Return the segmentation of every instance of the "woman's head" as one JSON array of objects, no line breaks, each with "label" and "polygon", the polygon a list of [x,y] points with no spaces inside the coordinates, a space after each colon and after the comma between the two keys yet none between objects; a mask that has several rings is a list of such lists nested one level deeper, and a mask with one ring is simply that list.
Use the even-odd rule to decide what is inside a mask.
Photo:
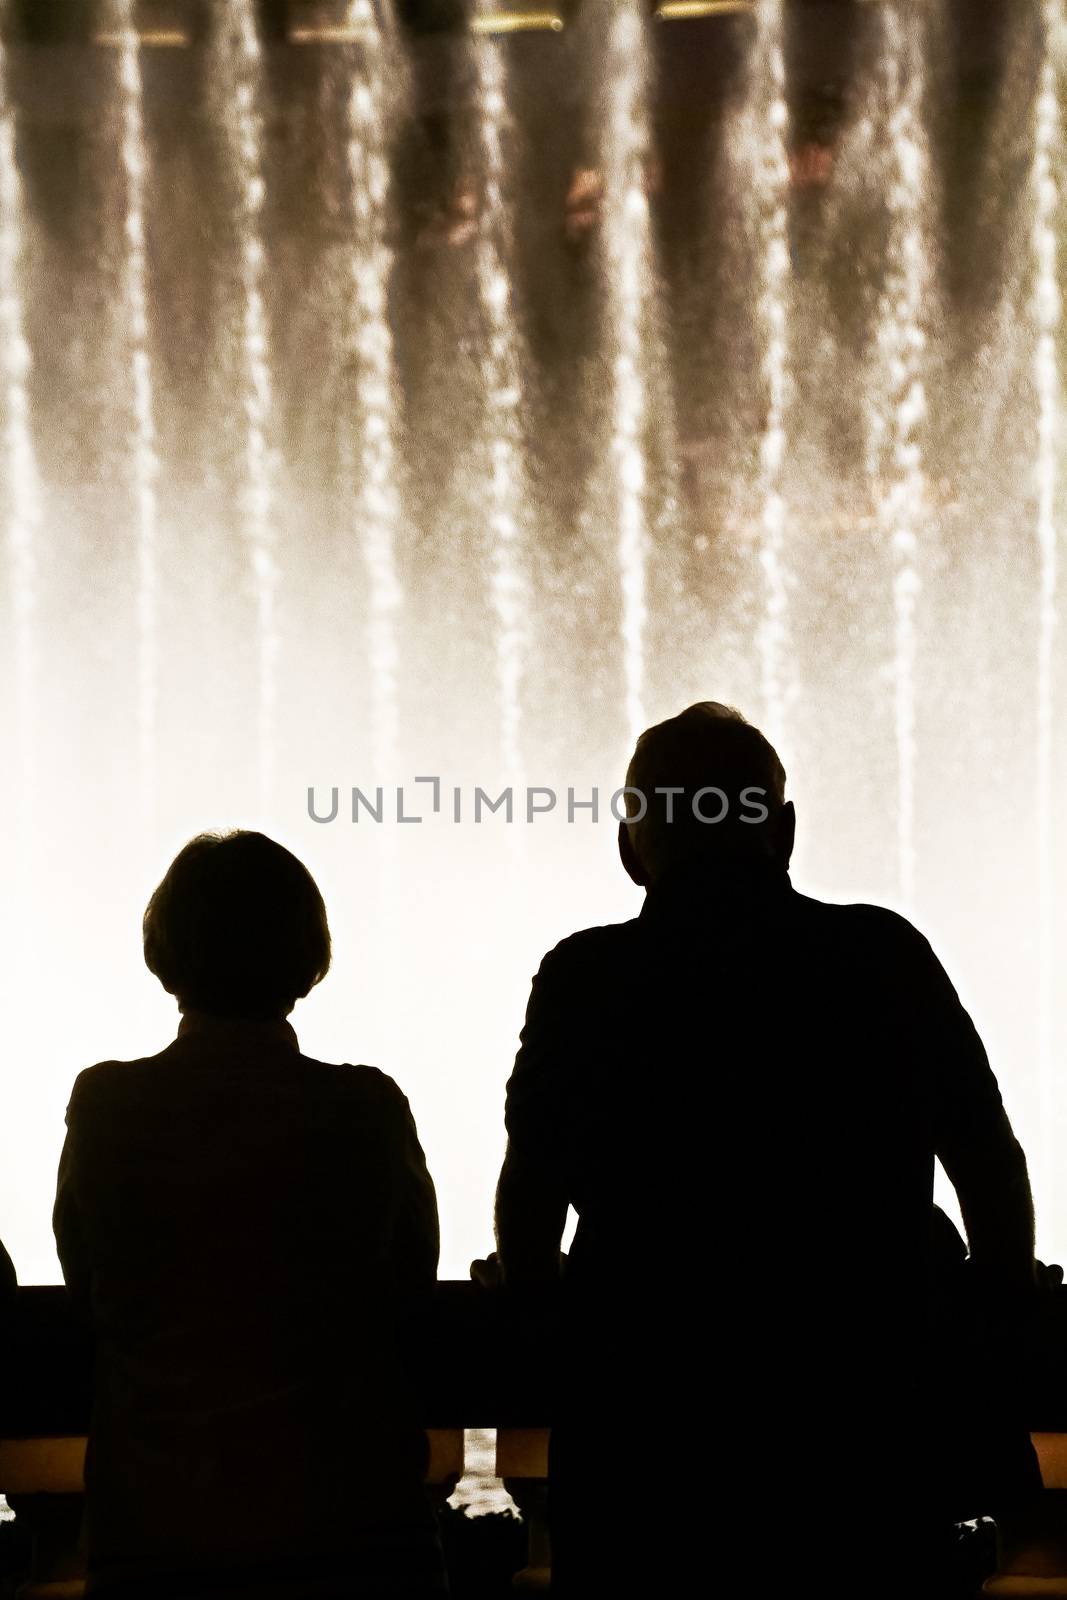
[{"label": "woman's head", "polygon": [[179,852],[150,900],[142,922],[145,963],[184,1011],[201,1011],[212,1015],[262,1020],[284,1017],[327,973],[332,953],[324,903],[312,876],[294,855],[261,833],[245,831],[198,835]]}]

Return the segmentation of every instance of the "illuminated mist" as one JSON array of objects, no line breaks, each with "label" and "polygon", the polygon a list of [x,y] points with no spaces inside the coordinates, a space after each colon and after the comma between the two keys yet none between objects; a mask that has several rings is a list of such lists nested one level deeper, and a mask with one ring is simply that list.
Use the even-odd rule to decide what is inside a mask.
[{"label": "illuminated mist", "polygon": [[[1067,772],[1058,728],[1067,662],[1060,604],[1061,456],[1062,0],[1005,8],[1006,64],[991,93],[1016,142],[972,137],[946,138],[953,82],[938,66],[942,5],[857,5],[845,53],[823,28],[838,95],[814,121],[807,101],[831,68],[803,53],[781,0],[705,23],[656,21],[642,0],[590,0],[558,31],[493,33],[495,9],[471,0],[472,29],[418,38],[370,0],[328,6],[331,28],[261,37],[253,0],[215,5],[206,35],[137,36],[133,0],[107,0],[104,38],[54,48],[9,34],[0,61],[0,453],[5,871],[1,950],[9,1069],[0,1153],[0,1230],[26,1282],[57,1277],[49,1215],[65,1106],[76,1071],[95,1060],[152,1054],[171,1037],[175,1011],[140,961],[140,912],[176,848],[203,827],[262,826],[304,857],[322,885],[334,930],[335,970],[293,1018],[308,1053],[381,1065],[408,1093],[440,1195],[445,1276],[488,1249],[504,1096],[531,977],[545,951],[575,928],[636,913],[640,899],[617,865],[610,801],[637,731],[696,697],[733,699],[778,740],[799,814],[798,887],[910,909],[941,955],[982,1031],[1040,1186],[1039,1243],[1046,1256],[1067,1256],[1065,1021],[1061,961],[1067,870],[1058,823]],[[352,820],[352,787],[378,804],[384,821]],[[475,804],[513,787],[513,819]]]},{"label": "illuminated mist", "polygon": [[759,562],[763,581],[763,614],[757,634],[765,728],[772,741],[785,737],[789,708],[801,692],[791,665],[793,660],[789,630],[789,585],[786,548],[786,489],[792,271],[789,229],[790,170],[788,157],[789,111],[786,95],[783,0],[761,0],[756,9],[756,34],[748,66],[748,90],[733,132],[732,158],[743,186],[747,230],[758,274],[755,302],[764,413],[759,442],[759,469],[755,492],[760,504]]},{"label": "illuminated mist", "polygon": [[16,126],[8,91],[6,56],[0,41],[0,365],[4,387],[3,432],[6,542],[9,571],[10,616],[13,660],[14,740],[17,833],[16,849],[28,851],[35,782],[36,665],[37,643],[34,624],[37,576],[36,537],[43,517],[41,490],[31,426],[28,384],[32,358],[24,333],[23,289],[24,221],[22,186],[16,158]]}]

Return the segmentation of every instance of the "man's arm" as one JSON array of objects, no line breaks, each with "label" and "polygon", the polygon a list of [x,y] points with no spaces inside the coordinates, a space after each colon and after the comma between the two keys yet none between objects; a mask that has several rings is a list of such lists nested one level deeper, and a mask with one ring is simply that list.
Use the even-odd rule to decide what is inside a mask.
[{"label": "man's arm", "polygon": [[982,1126],[954,1127],[944,1132],[938,1143],[937,1154],[958,1196],[972,1260],[990,1280],[1009,1290],[1030,1288],[1035,1285],[1034,1241],[1034,1214],[1026,1157],[1011,1128],[1008,1118],[1002,1106],[997,1120]]},{"label": "man's arm", "polygon": [[936,1053],[937,1089],[934,1130],[935,1151],[957,1195],[965,1225],[971,1258],[992,1286],[1009,1292],[1034,1287],[1034,1213],[1025,1155],[1014,1134],[981,1039],[938,960],[924,940],[928,988]]},{"label": "man's arm", "polygon": [[558,951],[548,954],[533,982],[514,1068],[508,1083],[505,1118],[509,1141],[497,1188],[495,1218],[497,1250],[505,1286],[521,1291],[541,1292],[559,1282],[560,1250],[569,1202],[565,1163],[568,1075],[577,1017],[561,969],[565,970],[565,960]]},{"label": "man's arm", "polygon": [[64,1278],[73,1301],[83,1309],[88,1305],[90,1293],[90,1263],[82,1219],[76,1195],[76,1174],[81,1158],[81,1116],[77,1106],[78,1088],[76,1083],[66,1115],[67,1132],[60,1158],[53,1216],[53,1230]]},{"label": "man's arm", "polygon": [[563,1186],[536,1161],[516,1154],[509,1140],[496,1192],[495,1227],[498,1254],[504,1285],[522,1291],[537,1292],[551,1287],[558,1282],[560,1271],[560,1249],[569,1203]]}]

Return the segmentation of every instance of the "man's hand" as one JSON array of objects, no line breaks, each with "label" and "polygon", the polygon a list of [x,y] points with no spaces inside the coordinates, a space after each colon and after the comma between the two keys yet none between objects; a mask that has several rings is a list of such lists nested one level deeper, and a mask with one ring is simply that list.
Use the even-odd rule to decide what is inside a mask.
[{"label": "man's hand", "polygon": [[1064,1269],[1056,1264],[1047,1264],[1035,1259],[1035,1273],[1036,1283],[1039,1290],[1057,1290],[1063,1287],[1064,1277]]},{"label": "man's hand", "polygon": [[494,1251],[486,1258],[480,1258],[473,1261],[470,1266],[470,1277],[480,1287],[487,1290],[500,1290],[503,1286],[503,1276],[498,1256]]},{"label": "man's hand", "polygon": [[[505,1287],[505,1280],[498,1254],[494,1251],[486,1258],[478,1258],[470,1264],[470,1277],[479,1287],[489,1290],[499,1290]],[[565,1269],[567,1258],[566,1252],[559,1252],[559,1269],[561,1276]]]}]

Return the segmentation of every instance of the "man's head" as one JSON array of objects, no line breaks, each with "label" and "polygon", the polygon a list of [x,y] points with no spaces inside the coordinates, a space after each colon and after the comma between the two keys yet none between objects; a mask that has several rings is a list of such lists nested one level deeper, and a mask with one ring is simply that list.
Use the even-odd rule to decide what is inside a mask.
[{"label": "man's head", "polygon": [[772,862],[787,869],[792,849],[795,819],[792,805],[785,801],[785,770],[769,741],[734,709],[716,702],[701,702],[642,733],[627,772],[627,821],[620,825],[619,848],[625,868],[634,881],[648,888],[669,872],[708,863]]},{"label": "man's head", "polygon": [[322,897],[308,870],[288,850],[258,832],[237,831],[226,834],[203,834],[190,841],[178,854],[149,902],[142,922],[145,963],[184,1011],[199,1011],[218,1016],[263,1020],[281,1019],[328,971],[331,955],[330,935]]}]

